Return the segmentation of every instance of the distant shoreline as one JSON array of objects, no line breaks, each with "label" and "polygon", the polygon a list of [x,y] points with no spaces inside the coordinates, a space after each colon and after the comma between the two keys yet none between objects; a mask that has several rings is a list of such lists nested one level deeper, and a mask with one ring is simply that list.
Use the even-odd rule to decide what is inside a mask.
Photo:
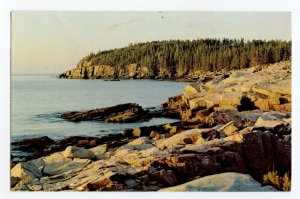
[{"label": "distant shoreline", "polygon": [[[49,76],[52,78],[60,79],[64,79],[81,80],[94,80],[111,81],[115,81],[114,79],[106,78],[91,78],[87,79],[73,78],[60,78],[59,75],[60,74],[48,74],[40,73],[42,74],[36,73],[29,73],[27,74],[21,73],[17,74],[12,74],[9,76],[14,77],[44,77]],[[168,78],[162,79],[144,78],[119,78],[117,79],[122,81],[127,80],[145,80],[162,81],[179,82],[191,83],[195,83],[197,81],[193,81],[188,79],[176,79]]]}]

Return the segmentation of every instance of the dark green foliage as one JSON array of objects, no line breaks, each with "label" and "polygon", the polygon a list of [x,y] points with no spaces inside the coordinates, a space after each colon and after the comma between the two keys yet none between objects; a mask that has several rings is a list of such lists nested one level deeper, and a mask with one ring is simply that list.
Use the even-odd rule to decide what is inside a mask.
[{"label": "dark green foliage", "polygon": [[188,72],[197,70],[204,71],[217,71],[223,69],[241,69],[261,64],[265,64],[288,60],[291,58],[291,41],[273,40],[269,41],[263,40],[244,41],[244,39],[199,39],[197,40],[184,40],[156,41],[144,43],[130,44],[128,47],[104,51],[99,51],[97,54],[91,53],[85,58],[87,61],[91,61],[91,65],[103,65],[120,66],[134,63],[151,68],[155,71],[158,71],[158,68],[165,68],[171,71],[175,70],[187,74]]}]

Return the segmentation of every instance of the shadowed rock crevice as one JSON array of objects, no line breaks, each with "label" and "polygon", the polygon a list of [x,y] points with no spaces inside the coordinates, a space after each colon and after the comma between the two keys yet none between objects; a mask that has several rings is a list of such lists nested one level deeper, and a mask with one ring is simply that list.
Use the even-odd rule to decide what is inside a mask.
[{"label": "shadowed rock crevice", "polygon": [[252,102],[249,98],[244,96],[243,98],[242,96],[240,103],[242,105],[238,105],[237,108],[238,111],[249,111],[254,110],[259,108],[255,106],[254,103],[255,102]]}]

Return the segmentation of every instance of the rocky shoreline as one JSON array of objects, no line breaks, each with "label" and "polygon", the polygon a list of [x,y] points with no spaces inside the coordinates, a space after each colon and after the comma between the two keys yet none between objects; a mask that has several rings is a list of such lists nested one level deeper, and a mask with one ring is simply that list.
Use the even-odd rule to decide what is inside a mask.
[{"label": "rocky shoreline", "polygon": [[110,123],[127,123],[138,122],[148,120],[155,117],[158,118],[162,117],[167,118],[180,119],[180,115],[178,110],[167,107],[163,107],[159,109],[154,108],[156,107],[144,109],[136,103],[128,103],[126,104],[121,104],[114,106],[105,108],[97,109],[90,110],[81,112],[68,112],[61,115],[62,118],[72,122],[89,121],[93,120],[104,121]]},{"label": "rocky shoreline", "polygon": [[12,143],[12,149],[32,153],[31,156],[16,160],[12,157],[11,170],[11,191],[60,191],[64,190],[85,191],[268,191],[289,190],[286,184],[282,187],[264,186],[268,184],[264,177],[271,171],[276,171],[278,175],[291,177],[291,62],[281,62],[275,64],[234,71],[221,75],[205,83],[192,84],[186,87],[182,95],[170,97],[167,102],[161,105],[161,109],[144,109],[137,104],[131,103],[80,112],[67,112],[60,116],[71,122],[79,122],[85,120],[98,120],[104,122],[137,122],[156,117],[164,117],[179,118],[180,122],[130,129],[124,129],[123,133],[97,137],[72,136],[58,141],[53,140],[46,136],[42,137],[22,140]]},{"label": "rocky shoreline", "polygon": [[174,71],[167,70],[163,70],[157,73],[146,67],[144,67],[139,64],[134,63],[123,66],[116,66],[118,67],[107,65],[89,65],[92,63],[81,60],[78,64],[74,69],[69,70],[64,73],[58,75],[59,78],[68,79],[102,79],[105,81],[118,81],[126,79],[146,79],[163,81],[167,80],[181,82],[200,82],[205,83],[220,76],[224,73],[224,70],[213,72],[208,71],[204,73],[204,72],[197,71],[191,72],[187,74],[181,74]]}]

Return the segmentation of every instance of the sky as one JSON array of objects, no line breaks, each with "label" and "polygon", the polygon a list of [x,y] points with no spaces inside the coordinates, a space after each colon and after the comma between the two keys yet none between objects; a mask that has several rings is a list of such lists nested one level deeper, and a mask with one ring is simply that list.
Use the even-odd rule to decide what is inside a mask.
[{"label": "sky", "polygon": [[75,67],[79,60],[91,52],[96,52],[116,48],[124,47],[131,43],[135,43],[159,40],[182,39],[215,38],[243,38],[247,40],[258,39],[274,39],[291,40],[291,14],[288,12],[112,12],[56,11],[14,11],[11,15],[11,70],[12,74],[36,73],[39,74],[59,74]]}]

